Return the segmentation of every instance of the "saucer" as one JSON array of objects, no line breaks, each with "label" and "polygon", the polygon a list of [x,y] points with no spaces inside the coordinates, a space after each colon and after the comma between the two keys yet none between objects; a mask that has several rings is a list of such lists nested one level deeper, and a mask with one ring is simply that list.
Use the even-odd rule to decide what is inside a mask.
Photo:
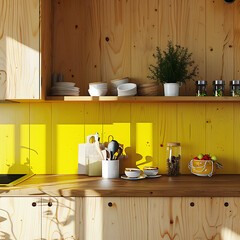
[{"label": "saucer", "polygon": [[129,180],[141,180],[146,178],[147,176],[145,174],[141,174],[141,175],[135,178],[131,178],[126,176],[126,175],[121,176],[122,179]]},{"label": "saucer", "polygon": [[163,175],[151,175],[153,176],[149,175],[145,177],[148,178],[158,178],[162,176]]}]

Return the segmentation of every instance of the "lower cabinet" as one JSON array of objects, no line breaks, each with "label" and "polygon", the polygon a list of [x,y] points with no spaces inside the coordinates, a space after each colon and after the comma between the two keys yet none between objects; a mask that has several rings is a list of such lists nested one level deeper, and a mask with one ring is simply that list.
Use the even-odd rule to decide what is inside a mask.
[{"label": "lower cabinet", "polygon": [[29,240],[67,240],[71,239],[80,240],[143,240],[152,239],[156,240],[160,239],[169,240],[173,239],[184,240],[198,240],[211,239],[234,240],[240,239],[240,198],[206,198],[175,197],[171,198],[167,197],[87,197],[35,197],[0,197],[0,239]]},{"label": "lower cabinet", "polygon": [[0,239],[13,240],[33,240],[41,239],[41,198],[21,197],[1,197],[0,200]]}]

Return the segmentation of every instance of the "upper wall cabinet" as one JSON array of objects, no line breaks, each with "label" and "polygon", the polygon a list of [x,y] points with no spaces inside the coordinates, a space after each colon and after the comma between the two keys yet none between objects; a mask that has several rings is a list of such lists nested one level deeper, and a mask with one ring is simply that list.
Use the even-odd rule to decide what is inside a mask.
[{"label": "upper wall cabinet", "polygon": [[39,11],[40,9],[39,0],[0,0],[0,99],[40,99],[40,22]]}]

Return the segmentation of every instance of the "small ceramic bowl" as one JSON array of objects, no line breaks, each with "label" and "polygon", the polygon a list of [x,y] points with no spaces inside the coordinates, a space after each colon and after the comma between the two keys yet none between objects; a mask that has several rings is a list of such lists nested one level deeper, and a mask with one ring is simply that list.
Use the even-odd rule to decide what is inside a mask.
[{"label": "small ceramic bowl", "polygon": [[145,167],[143,168],[144,174],[146,174],[148,176],[153,176],[157,175],[159,171],[158,167]]},{"label": "small ceramic bowl", "polygon": [[141,172],[141,170],[137,168],[125,168],[125,175],[128,177],[132,178],[136,178],[140,176]]},{"label": "small ceramic bowl", "polygon": [[106,95],[108,91],[107,89],[97,89],[91,88],[93,89],[89,89],[88,91],[91,97],[92,96],[106,96]]},{"label": "small ceramic bowl", "polygon": [[98,89],[104,89],[104,90],[108,88],[108,87],[107,83],[101,82],[92,82],[94,83],[89,83],[89,89],[92,89],[90,90],[95,89],[93,90]]},{"label": "small ceramic bowl", "polygon": [[121,78],[113,80],[112,80],[110,84],[111,88],[111,95],[115,96],[118,95],[117,87],[122,84],[127,83],[129,82],[129,78],[127,77],[123,78]]},{"label": "small ceramic bowl", "polygon": [[118,86],[117,91],[118,89],[118,96],[135,96],[137,93],[137,85],[133,83],[126,83],[124,84],[120,84],[122,85]]}]

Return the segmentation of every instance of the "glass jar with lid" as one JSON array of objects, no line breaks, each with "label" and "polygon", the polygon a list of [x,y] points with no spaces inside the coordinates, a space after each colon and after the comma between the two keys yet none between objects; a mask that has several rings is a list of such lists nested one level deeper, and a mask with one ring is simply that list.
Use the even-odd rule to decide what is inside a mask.
[{"label": "glass jar with lid", "polygon": [[216,80],[214,81],[213,82],[213,96],[220,97],[224,96],[225,81],[221,80]]},{"label": "glass jar with lid", "polygon": [[180,168],[181,152],[181,148],[180,143],[173,142],[169,142],[168,144],[167,142],[167,161],[168,175],[171,176],[175,176],[180,175]]},{"label": "glass jar with lid", "polygon": [[199,80],[195,82],[196,86],[196,96],[206,96],[207,94],[207,81],[203,80]]},{"label": "glass jar with lid", "polygon": [[230,81],[231,96],[235,97],[239,97],[240,95],[240,81],[238,80],[233,80],[235,81]]}]

